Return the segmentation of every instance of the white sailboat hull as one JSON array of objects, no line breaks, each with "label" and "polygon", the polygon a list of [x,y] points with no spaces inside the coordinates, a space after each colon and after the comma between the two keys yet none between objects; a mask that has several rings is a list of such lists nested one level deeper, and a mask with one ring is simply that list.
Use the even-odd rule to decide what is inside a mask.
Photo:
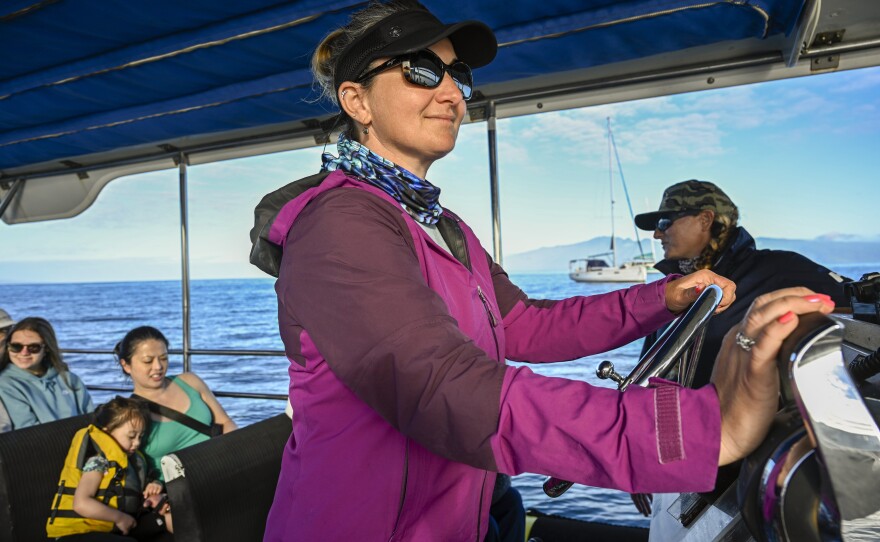
[{"label": "white sailboat hull", "polygon": [[642,266],[636,266],[634,267],[625,267],[613,268],[609,267],[597,268],[592,268],[577,270],[571,270],[568,277],[577,282],[593,283],[616,282],[645,283],[647,279],[647,269]]}]

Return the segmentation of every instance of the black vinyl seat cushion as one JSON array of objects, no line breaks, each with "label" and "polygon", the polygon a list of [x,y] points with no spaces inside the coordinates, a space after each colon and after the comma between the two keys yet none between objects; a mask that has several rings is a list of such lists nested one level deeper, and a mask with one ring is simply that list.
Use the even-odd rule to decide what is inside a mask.
[{"label": "black vinyl seat cushion", "polygon": [[0,434],[0,542],[38,542],[48,540],[45,527],[64,461],[75,433],[90,423],[93,418],[88,414]]},{"label": "black vinyl seat cushion", "polygon": [[[175,453],[185,470],[185,476],[171,481],[167,485],[175,529],[174,541],[246,542],[262,540],[267,515],[273,499],[278,477],[283,449],[291,432],[291,420],[284,413],[266,420],[179,451]],[[91,414],[0,434],[0,542],[35,542],[48,541],[45,526],[64,460],[74,434],[93,420]]]},{"label": "black vinyl seat cushion", "polygon": [[172,509],[175,542],[262,542],[267,516],[273,500],[279,474],[283,449],[291,433],[291,419],[284,413],[271,418],[175,452],[184,470],[184,476],[168,481],[167,489]]}]

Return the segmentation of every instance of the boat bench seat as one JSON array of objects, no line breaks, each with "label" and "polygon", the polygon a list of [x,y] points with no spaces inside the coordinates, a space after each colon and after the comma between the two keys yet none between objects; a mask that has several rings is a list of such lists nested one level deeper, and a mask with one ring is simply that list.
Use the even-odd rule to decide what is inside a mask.
[{"label": "boat bench seat", "polygon": [[71,442],[76,432],[90,423],[91,415],[83,415],[0,434],[0,542],[38,542],[48,540],[45,528],[63,464]]},{"label": "boat bench seat", "polygon": [[[291,420],[284,413],[271,418],[179,451],[168,457],[177,463],[182,475],[166,484],[172,507],[176,541],[248,542],[262,540],[266,518],[274,496],[283,448],[291,433]],[[92,420],[90,414],[0,434],[0,542],[34,542],[47,541],[45,526],[64,460],[74,434]]]},{"label": "boat bench seat", "polygon": [[[279,415],[224,435],[178,451],[163,458],[163,470],[166,474],[166,486],[172,509],[175,542],[262,542],[267,515],[273,500],[279,474],[283,449],[291,433],[291,420],[286,414]],[[172,469],[179,475],[174,479],[168,474]]]}]

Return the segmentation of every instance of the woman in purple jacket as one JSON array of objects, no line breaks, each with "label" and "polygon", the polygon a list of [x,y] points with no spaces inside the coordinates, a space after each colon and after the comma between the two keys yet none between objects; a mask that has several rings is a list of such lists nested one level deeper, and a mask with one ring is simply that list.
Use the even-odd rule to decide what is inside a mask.
[{"label": "woman in purple jacket", "polygon": [[347,127],[338,142],[338,158],[325,153],[322,172],[286,186],[265,197],[256,211],[251,262],[277,277],[279,325],[288,358],[293,424],[264,540],[405,540],[482,541],[487,531],[490,502],[496,474],[541,473],[580,483],[638,492],[711,490],[717,466],[741,458],[761,441],[775,410],[778,384],[772,360],[782,338],[794,328],[797,314],[828,307],[802,298],[810,291],[793,289],[762,298],[737,331],[758,341],[748,352],[728,341],[713,385],[691,391],[663,382],[652,388],[631,388],[624,394],[578,381],[536,375],[526,368],[506,367],[505,359],[539,362],[572,360],[621,346],[667,323],[694,300],[699,290],[714,282],[725,290],[723,306],[733,301],[733,284],[707,270],[603,295],[546,302],[529,299],[490,258],[465,222],[438,203],[439,190],[425,179],[430,165],[452,151],[473,85],[470,68],[488,64],[496,54],[496,39],[487,25],[473,21],[445,25],[417,3],[371,4],[321,42],[312,60],[315,77],[329,99],[338,104]]}]

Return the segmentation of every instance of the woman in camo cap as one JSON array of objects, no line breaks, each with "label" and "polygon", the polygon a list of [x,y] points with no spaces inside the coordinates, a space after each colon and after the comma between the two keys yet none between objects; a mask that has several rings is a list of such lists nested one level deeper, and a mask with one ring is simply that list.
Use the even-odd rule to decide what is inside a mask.
[{"label": "woman in camo cap", "polygon": [[[728,310],[715,316],[709,325],[692,386],[696,388],[709,382],[714,361],[726,331],[741,320],[756,297],[780,288],[803,286],[832,299],[838,307],[848,305],[841,284],[841,276],[795,252],[768,249],[758,250],[754,239],[744,227],[738,225],[739,210],[726,193],[713,183],[699,180],[688,180],[671,185],[664,191],[659,209],[654,212],[640,214],[635,217],[635,223],[640,229],[654,231],[654,238],[660,240],[666,258],[654,266],[665,275],[677,273],[689,274],[706,268],[737,283],[736,300]],[[646,346],[653,342],[649,336]]]}]

